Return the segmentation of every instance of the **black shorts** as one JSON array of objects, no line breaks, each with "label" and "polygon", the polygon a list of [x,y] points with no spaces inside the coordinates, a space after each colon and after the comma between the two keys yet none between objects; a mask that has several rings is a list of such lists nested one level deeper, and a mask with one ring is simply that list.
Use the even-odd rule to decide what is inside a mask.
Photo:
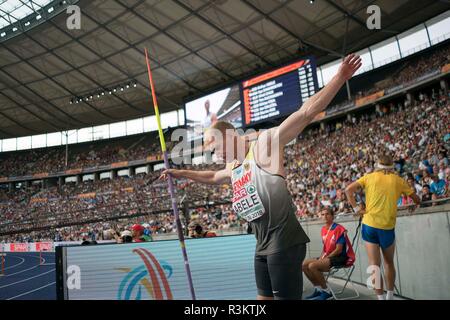
[{"label": "black shorts", "polygon": [[266,297],[273,297],[277,300],[301,300],[303,288],[302,264],[306,254],[306,244],[299,244],[286,249],[280,252],[268,255],[255,255],[255,271],[256,283],[258,291],[258,295]]},{"label": "black shorts", "polygon": [[[348,259],[347,256],[334,256],[330,258],[329,257],[330,263],[330,267],[338,267],[336,268],[344,267],[346,264]],[[320,258],[316,258],[317,260]]]}]

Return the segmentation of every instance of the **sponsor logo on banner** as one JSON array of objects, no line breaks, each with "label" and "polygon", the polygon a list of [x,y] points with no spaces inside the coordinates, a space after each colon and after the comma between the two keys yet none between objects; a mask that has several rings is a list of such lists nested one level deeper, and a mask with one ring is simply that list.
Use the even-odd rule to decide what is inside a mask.
[{"label": "sponsor logo on banner", "polygon": [[78,194],[77,197],[78,198],[82,199],[87,198],[94,198],[96,197],[96,193],[95,192],[91,192],[91,193]]},{"label": "sponsor logo on banner", "polygon": [[444,65],[441,70],[441,73],[446,73],[450,71],[450,63],[449,63],[445,65]]},{"label": "sponsor logo on banner", "polygon": [[128,161],[128,163],[130,166],[137,165],[145,164],[145,160],[141,159],[142,160],[132,160]]},{"label": "sponsor logo on banner", "polygon": [[162,158],[162,156],[160,155],[152,155],[154,156],[149,156],[145,159],[148,161],[154,161],[161,160]]},{"label": "sponsor logo on banner", "polygon": [[352,101],[350,101],[348,102],[332,106],[325,111],[326,115],[329,115],[339,113],[343,111],[351,108],[354,107],[354,102]]},{"label": "sponsor logo on banner", "polygon": [[29,250],[29,244],[27,243],[11,243],[10,246],[10,251],[13,252],[28,252]]},{"label": "sponsor logo on banner", "polygon": [[439,74],[441,70],[437,69],[431,72],[421,76],[417,78],[413,81],[412,81],[408,84],[415,84],[415,83],[423,80],[434,76]]},{"label": "sponsor logo on banner", "polygon": [[398,85],[390,88],[386,90],[386,94],[389,94],[400,90],[404,88],[404,84],[400,84],[402,85]]},{"label": "sponsor logo on banner", "polygon": [[380,90],[380,91],[374,93],[370,95],[360,98],[356,100],[356,106],[361,106],[376,100],[381,97],[384,96],[384,90]]},{"label": "sponsor logo on banner", "polygon": [[93,169],[97,170],[105,170],[110,169],[110,165],[101,165],[103,166],[98,166]]},{"label": "sponsor logo on banner", "polygon": [[69,169],[71,170],[66,170],[65,173],[68,174],[80,174],[82,171],[82,169]]},{"label": "sponsor logo on banner", "polygon": [[316,122],[321,120],[325,117],[326,113],[324,110],[323,112],[321,112],[314,117],[313,122]]},{"label": "sponsor logo on banner", "polygon": [[53,249],[53,243],[51,242],[37,242],[36,244],[35,242],[35,247],[36,251],[52,251]]},{"label": "sponsor logo on banner", "polygon": [[116,270],[127,273],[120,283],[117,293],[117,300],[172,300],[173,296],[171,290],[168,279],[172,277],[173,269],[171,265],[164,261],[158,261],[152,253],[143,248],[138,248],[133,250],[133,253],[137,254],[142,260],[143,264],[134,268],[129,268],[125,267],[121,268],[116,268]]},{"label": "sponsor logo on banner", "polygon": [[48,177],[49,174],[46,172],[42,173],[39,173],[35,174],[34,173],[32,177],[35,178],[43,178]]},{"label": "sponsor logo on banner", "polygon": [[113,168],[124,167],[128,165],[128,161],[121,161],[123,162],[119,162],[113,163],[111,164],[111,168]]}]

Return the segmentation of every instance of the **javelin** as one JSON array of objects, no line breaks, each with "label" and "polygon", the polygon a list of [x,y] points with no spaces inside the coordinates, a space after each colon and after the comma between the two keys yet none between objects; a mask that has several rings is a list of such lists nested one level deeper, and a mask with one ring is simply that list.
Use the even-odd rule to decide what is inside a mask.
[{"label": "javelin", "polygon": [[[176,227],[183,255],[185,267],[188,279],[192,300],[196,300],[195,295],[191,272],[186,249],[185,245],[184,236],[182,232],[182,228],[177,206],[173,183],[171,175],[169,173],[168,178],[168,182],[170,197],[171,197],[172,207],[176,222]],[[165,168],[170,169],[164,136],[162,129],[158,106],[154,86],[148,53],[147,48],[145,48],[145,55],[147,67],[150,86],[155,114],[157,123],[160,142],[163,155],[164,159]]]}]

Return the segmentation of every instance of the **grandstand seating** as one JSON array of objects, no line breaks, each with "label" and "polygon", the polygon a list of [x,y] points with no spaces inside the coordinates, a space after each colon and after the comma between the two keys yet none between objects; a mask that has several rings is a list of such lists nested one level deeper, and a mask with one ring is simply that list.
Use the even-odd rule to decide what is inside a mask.
[{"label": "grandstand seating", "polygon": [[[322,206],[330,205],[335,207],[339,216],[351,212],[343,192],[347,184],[372,169],[375,155],[380,148],[388,148],[394,156],[399,173],[413,178],[411,182],[420,196],[433,198],[433,194],[424,194],[424,186],[432,184],[431,175],[437,175],[447,183],[446,197],[449,195],[450,168],[448,152],[449,148],[450,109],[449,96],[434,83],[416,91],[412,101],[408,101],[405,95],[381,102],[378,107],[356,113],[349,119],[342,116],[328,122],[322,127],[313,126],[299,137],[294,145],[287,146],[285,150],[287,166],[287,183],[298,209],[298,219],[313,219]],[[0,190],[0,240],[6,241],[69,240],[78,240],[86,237],[101,238],[104,230],[111,228],[125,229],[134,223],[149,222],[154,233],[169,233],[175,231],[175,224],[170,212],[170,201],[165,184],[157,180],[159,171],[125,177],[65,184],[43,188],[39,185],[23,186],[10,191],[5,183]],[[60,147],[0,154],[0,176],[21,176],[45,172],[57,172],[69,169],[92,167],[123,161],[136,160],[159,154],[159,145],[155,134],[151,133],[110,140],[71,145],[68,166],[64,165],[65,148]],[[210,229],[223,229],[243,226],[230,207],[231,192],[227,186],[204,186],[180,179],[177,183],[178,200],[187,195],[194,214]],[[427,72],[442,67],[450,62],[450,45],[446,45],[388,66],[388,72],[374,84],[372,75],[370,86],[367,77],[357,88],[355,99],[369,95],[376,91],[410,83]],[[329,109],[336,113],[336,106],[344,102],[337,99]],[[199,169],[218,168],[218,165],[200,165]],[[400,204],[408,204],[410,199],[400,199]]]}]

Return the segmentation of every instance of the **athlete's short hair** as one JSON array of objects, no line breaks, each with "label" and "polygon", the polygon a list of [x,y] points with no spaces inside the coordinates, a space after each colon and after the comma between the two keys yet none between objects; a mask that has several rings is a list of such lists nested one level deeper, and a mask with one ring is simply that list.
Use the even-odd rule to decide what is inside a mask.
[{"label": "athlete's short hair", "polygon": [[321,211],[326,211],[328,215],[329,214],[332,215],[334,218],[334,212],[333,208],[329,206],[324,206],[326,207],[323,207]]},{"label": "athlete's short hair", "polygon": [[235,130],[235,127],[230,123],[226,121],[218,121],[214,123],[209,129],[214,129],[218,130],[222,132],[226,132],[226,130]]},{"label": "athlete's short hair", "polygon": [[391,155],[386,151],[383,151],[378,154],[378,163],[384,166],[392,166],[393,164],[393,159]]}]

